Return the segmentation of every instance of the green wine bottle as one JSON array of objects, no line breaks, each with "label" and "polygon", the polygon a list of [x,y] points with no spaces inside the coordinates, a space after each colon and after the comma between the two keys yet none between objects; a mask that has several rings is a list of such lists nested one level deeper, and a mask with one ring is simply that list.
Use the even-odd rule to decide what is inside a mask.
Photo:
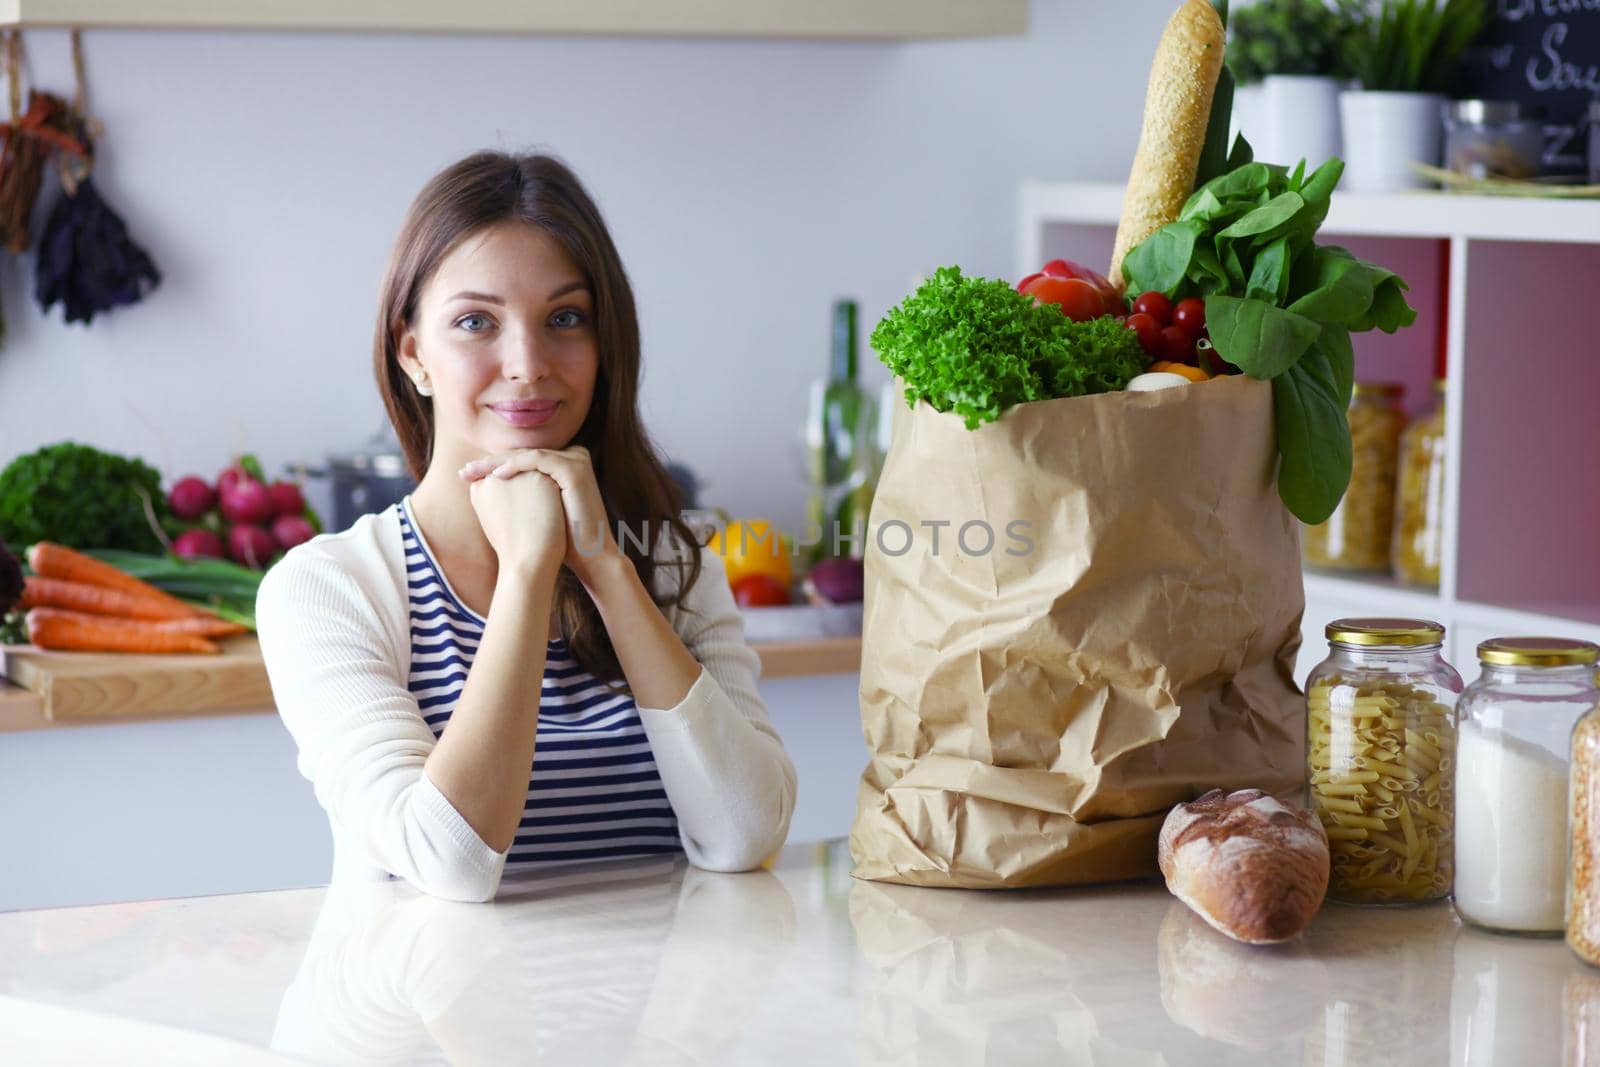
[{"label": "green wine bottle", "polygon": [[806,436],[811,455],[808,520],[822,535],[810,554],[812,563],[835,554],[859,557],[864,553],[867,517],[872,497],[872,434],[875,423],[875,403],[857,382],[857,303],[843,298],[833,304],[829,377],[814,386]]}]

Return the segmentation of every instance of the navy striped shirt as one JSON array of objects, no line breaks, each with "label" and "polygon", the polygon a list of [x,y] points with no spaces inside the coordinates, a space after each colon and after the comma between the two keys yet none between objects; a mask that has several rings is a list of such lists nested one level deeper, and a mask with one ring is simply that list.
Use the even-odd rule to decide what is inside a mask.
[{"label": "navy striped shirt", "polygon": [[[559,634],[549,640],[538,714],[535,747],[523,817],[507,858],[506,867],[564,861],[607,859],[677,852],[681,849],[675,818],[632,696],[613,692],[578,665]],[[458,700],[487,621],[466,607],[447,582],[433,553],[412,520],[409,495],[399,505],[410,601],[411,661],[408,685],[435,737],[441,736]]]}]

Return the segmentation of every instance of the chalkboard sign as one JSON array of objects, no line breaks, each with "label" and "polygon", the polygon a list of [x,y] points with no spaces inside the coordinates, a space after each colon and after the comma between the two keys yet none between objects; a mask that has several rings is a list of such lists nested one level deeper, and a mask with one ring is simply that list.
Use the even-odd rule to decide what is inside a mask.
[{"label": "chalkboard sign", "polygon": [[1493,6],[1490,24],[1464,57],[1462,75],[1455,94],[1459,98],[1503,99],[1544,107],[1546,142],[1542,171],[1547,174],[1581,173],[1585,170],[1589,100],[1600,98],[1600,0],[1485,0]]}]

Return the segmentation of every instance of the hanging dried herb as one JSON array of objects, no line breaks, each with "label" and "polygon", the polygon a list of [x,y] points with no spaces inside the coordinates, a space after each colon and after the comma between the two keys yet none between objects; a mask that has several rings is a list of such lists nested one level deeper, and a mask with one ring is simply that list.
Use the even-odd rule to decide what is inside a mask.
[{"label": "hanging dried herb", "polygon": [[93,143],[100,125],[87,115],[85,81],[79,33],[72,32],[72,50],[76,82],[74,99],[67,113],[66,125],[80,153],[63,153],[58,159],[63,193],[52,208],[38,244],[35,275],[35,299],[46,313],[58,301],[63,304],[66,321],[89,323],[95,314],[137,302],[160,281],[160,275],[149,255],[130,238],[123,219],[101,199],[90,176],[93,163]]}]

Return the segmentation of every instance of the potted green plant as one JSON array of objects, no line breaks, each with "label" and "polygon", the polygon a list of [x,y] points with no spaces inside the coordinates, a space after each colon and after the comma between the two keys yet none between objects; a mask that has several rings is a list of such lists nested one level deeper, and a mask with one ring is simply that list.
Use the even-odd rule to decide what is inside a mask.
[{"label": "potted green plant", "polygon": [[1465,50],[1485,27],[1489,16],[1487,0],[1342,0],[1352,27],[1345,40],[1345,59],[1360,88],[1341,93],[1339,103],[1346,164],[1344,187],[1351,190],[1376,191],[1422,187],[1429,184],[1410,167],[1413,161],[1437,165],[1441,154],[1443,105]]},{"label": "potted green plant", "polygon": [[1236,78],[1235,105],[1240,130],[1250,141],[1258,159],[1292,166],[1303,158],[1313,165],[1341,153],[1338,97],[1347,76],[1343,43],[1350,26],[1343,10],[1324,0],[1261,0],[1253,5],[1235,8],[1229,21],[1228,63]]}]

